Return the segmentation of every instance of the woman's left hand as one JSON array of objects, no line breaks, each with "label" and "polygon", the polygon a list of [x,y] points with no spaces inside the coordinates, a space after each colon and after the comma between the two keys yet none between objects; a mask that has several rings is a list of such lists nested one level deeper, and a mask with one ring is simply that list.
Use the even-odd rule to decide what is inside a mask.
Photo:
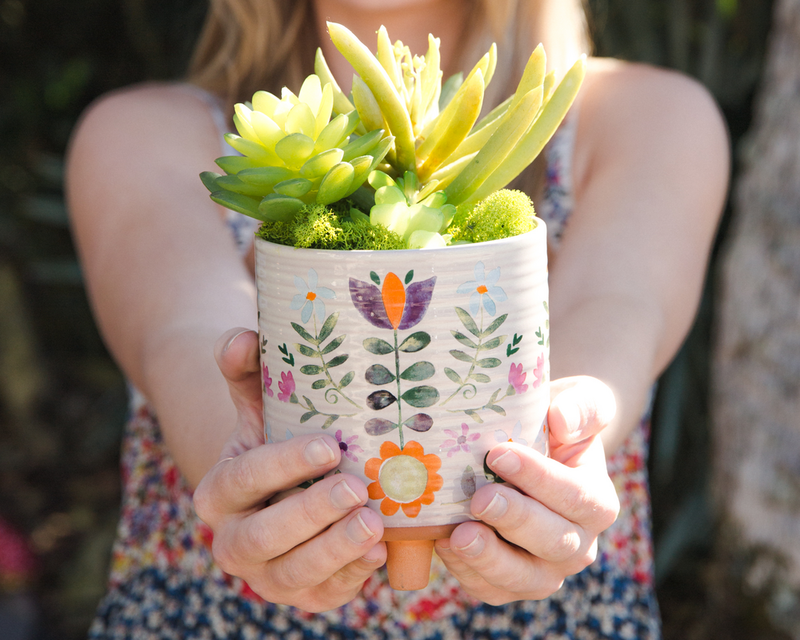
[{"label": "woman's left hand", "polygon": [[471,501],[471,513],[482,522],[470,521],[457,526],[449,539],[436,541],[436,552],[469,594],[494,606],[520,600],[536,600],[548,597],[558,590],[567,576],[578,573],[594,561],[597,551],[597,536],[615,521],[619,510],[619,502],[612,482],[608,475],[604,450],[599,434],[615,415],[615,403],[612,391],[596,378],[570,377],[551,382],[551,403],[548,415],[550,431],[550,459],[530,448],[513,443],[505,443],[492,448],[487,460],[489,466],[511,485],[489,484],[477,490]]}]

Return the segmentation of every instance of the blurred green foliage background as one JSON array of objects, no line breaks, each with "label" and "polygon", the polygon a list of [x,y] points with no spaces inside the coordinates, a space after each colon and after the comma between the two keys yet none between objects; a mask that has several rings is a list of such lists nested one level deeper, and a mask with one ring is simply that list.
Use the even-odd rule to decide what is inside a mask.
[{"label": "blurred green foliage background", "polygon": [[[133,82],[174,78],[181,74],[207,7],[199,0],[0,0],[0,517],[26,535],[39,563],[35,575],[22,584],[0,585],[0,619],[20,595],[44,613],[30,619],[37,638],[82,638],[104,586],[108,555],[119,511],[118,447],[126,409],[125,382],[106,353],[92,319],[70,235],[63,193],[63,157],[71,130],[83,109],[98,95]],[[651,466],[658,583],[667,638],[780,638],[762,625],[757,602],[720,603],[714,596],[714,514],[708,498],[709,458],[708,360],[714,310],[711,276],[695,328],[660,384],[655,409]],[[753,98],[758,86],[771,17],[771,0],[588,0],[596,53],[672,67],[696,77],[715,94],[730,128],[735,151],[750,124]],[[723,223],[719,239],[724,239],[729,214]]]}]

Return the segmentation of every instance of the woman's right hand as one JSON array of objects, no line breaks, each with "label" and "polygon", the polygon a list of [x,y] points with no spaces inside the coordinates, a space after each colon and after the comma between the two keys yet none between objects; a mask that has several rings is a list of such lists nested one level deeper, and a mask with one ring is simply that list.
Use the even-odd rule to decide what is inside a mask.
[{"label": "woman's right hand", "polygon": [[354,598],[367,578],[386,561],[386,546],[380,542],[384,526],[378,514],[366,507],[367,489],[361,480],[349,474],[335,474],[270,505],[270,497],[318,477],[337,467],[341,454],[337,441],[328,435],[299,436],[281,443],[264,444],[258,338],[256,332],[237,329],[224,334],[216,344],[215,355],[239,415],[236,429],[224,446],[219,462],[203,477],[193,496],[196,513],[214,532],[212,551],[215,560],[223,571],[241,578],[259,595],[269,602],[292,605],[307,611],[320,612],[341,606]]}]

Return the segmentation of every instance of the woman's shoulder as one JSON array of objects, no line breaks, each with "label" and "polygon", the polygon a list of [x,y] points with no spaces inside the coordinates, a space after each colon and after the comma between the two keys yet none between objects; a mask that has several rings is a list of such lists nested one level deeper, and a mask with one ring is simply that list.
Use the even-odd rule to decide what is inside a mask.
[{"label": "woman's shoulder", "polygon": [[727,164],[728,135],[720,109],[710,92],[698,81],[678,72],[649,65],[602,58],[591,58],[587,66],[587,73],[580,97],[580,120],[576,150],[576,171],[587,171],[599,161],[630,161],[649,153],[673,159],[700,151],[718,159],[720,166]]},{"label": "woman's shoulder", "polygon": [[160,83],[148,82],[112,91],[97,98],[84,111],[73,133],[73,144],[119,148],[131,145],[132,151],[140,146],[161,141],[165,149],[170,145],[187,146],[214,149],[217,153],[219,149],[219,131],[214,119],[213,109],[209,100],[205,100],[200,90],[183,83]]},{"label": "woman's shoulder", "polygon": [[136,185],[149,184],[151,196],[156,189],[166,188],[165,181],[174,186],[198,182],[197,177],[202,171],[215,169],[214,161],[222,151],[220,132],[210,106],[194,92],[179,84],[148,83],[113,91],[96,99],[85,111],[72,134],[67,155],[67,187],[72,197],[87,196],[118,200],[123,194],[147,192],[137,189]]}]

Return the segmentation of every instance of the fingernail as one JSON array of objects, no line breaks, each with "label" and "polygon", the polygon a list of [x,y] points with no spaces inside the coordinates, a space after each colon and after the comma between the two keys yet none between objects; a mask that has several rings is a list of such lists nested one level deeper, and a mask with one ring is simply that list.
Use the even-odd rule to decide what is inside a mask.
[{"label": "fingernail", "polygon": [[346,481],[343,480],[333,486],[330,492],[330,498],[333,505],[340,510],[349,510],[362,502],[357,494],[350,488]]},{"label": "fingernail", "polygon": [[225,345],[223,349],[223,353],[225,353],[237,338],[241,335],[248,332],[250,330],[243,330],[233,335],[235,336],[231,337]]},{"label": "fingernail", "polygon": [[485,544],[483,539],[479,533],[470,543],[463,547],[455,547],[456,550],[470,557],[475,557],[483,551]]},{"label": "fingernail", "polygon": [[521,461],[518,455],[514,451],[508,450],[490,463],[491,468],[503,474],[512,474],[518,472],[521,467]]},{"label": "fingernail", "polygon": [[315,466],[321,466],[329,464],[335,460],[335,454],[323,438],[316,438],[308,443],[304,450],[304,457],[309,464]]},{"label": "fingernail", "polygon": [[495,493],[492,499],[485,509],[480,514],[479,512],[478,517],[484,520],[495,520],[501,517],[506,513],[508,506],[507,499],[499,493]]},{"label": "fingernail", "polygon": [[371,531],[362,518],[359,512],[355,517],[351,518],[346,527],[346,531],[347,535],[351,541],[357,544],[362,544],[376,535]]},{"label": "fingernail", "polygon": [[364,562],[375,563],[379,562],[383,560],[383,555],[380,550],[379,545],[376,545],[361,558]]},{"label": "fingernail", "polygon": [[559,407],[565,422],[566,429],[570,434],[578,432],[582,423],[582,419],[580,409],[572,402],[559,402]]}]

